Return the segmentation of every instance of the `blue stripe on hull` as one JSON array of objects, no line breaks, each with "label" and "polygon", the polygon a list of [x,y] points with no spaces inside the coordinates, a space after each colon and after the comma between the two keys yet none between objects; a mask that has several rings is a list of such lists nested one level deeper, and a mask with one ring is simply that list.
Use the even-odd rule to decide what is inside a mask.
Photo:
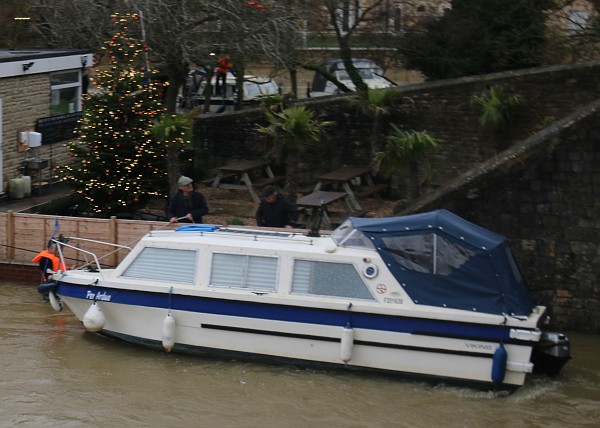
[{"label": "blue stripe on hull", "polygon": [[349,323],[356,328],[393,332],[496,342],[515,343],[509,336],[510,328],[505,326],[480,325],[456,322],[424,319],[338,310],[311,308],[203,297],[176,295],[162,293],[76,285],[60,282],[57,288],[57,294],[65,296],[93,301],[95,297],[99,302],[110,296],[110,303],[169,309],[199,313],[289,322],[343,327]]}]

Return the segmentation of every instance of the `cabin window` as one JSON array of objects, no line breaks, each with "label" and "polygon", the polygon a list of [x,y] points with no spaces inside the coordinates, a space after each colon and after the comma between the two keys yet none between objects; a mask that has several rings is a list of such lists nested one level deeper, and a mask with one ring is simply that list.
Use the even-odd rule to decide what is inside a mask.
[{"label": "cabin window", "polygon": [[304,294],[365,299],[374,300],[367,287],[352,264],[347,264],[311,261],[303,260],[295,260],[294,267],[292,285],[292,293],[297,294]]},{"label": "cabin window", "polygon": [[524,279],[522,276],[521,272],[518,267],[513,255],[509,247],[505,245],[504,251],[510,267],[513,274],[513,277],[517,283],[524,283]]},{"label": "cabin window", "polygon": [[210,284],[214,286],[221,287],[230,287],[247,288],[272,291],[276,290],[278,258],[243,255],[214,253],[213,259]]},{"label": "cabin window", "polygon": [[363,248],[375,249],[371,241],[360,231],[353,228],[350,220],[346,220],[344,223],[334,230],[331,236],[332,238],[338,246],[348,247]]},{"label": "cabin window", "polygon": [[153,280],[191,284],[195,282],[196,251],[165,248],[153,248],[147,247],[142,250],[138,256],[129,266],[122,275],[123,277]]},{"label": "cabin window", "polygon": [[473,251],[465,247],[436,234],[432,233],[430,234],[383,238],[383,241],[386,248],[393,256],[395,261],[407,270],[438,275],[449,275],[469,260],[474,255]]}]

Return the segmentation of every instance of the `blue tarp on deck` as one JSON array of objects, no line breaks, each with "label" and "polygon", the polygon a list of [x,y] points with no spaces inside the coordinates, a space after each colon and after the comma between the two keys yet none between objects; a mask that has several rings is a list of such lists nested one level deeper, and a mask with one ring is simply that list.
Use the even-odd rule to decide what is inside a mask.
[{"label": "blue tarp on deck", "polygon": [[528,316],[536,304],[516,264],[505,237],[469,222],[445,209],[432,212],[399,217],[379,218],[350,218],[353,227],[370,238],[390,270],[416,304],[469,310],[486,313]]}]

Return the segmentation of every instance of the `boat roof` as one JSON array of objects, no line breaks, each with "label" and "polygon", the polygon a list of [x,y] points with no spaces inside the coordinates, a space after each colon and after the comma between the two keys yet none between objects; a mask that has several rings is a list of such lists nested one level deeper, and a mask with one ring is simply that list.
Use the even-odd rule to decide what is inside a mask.
[{"label": "boat roof", "polygon": [[503,244],[506,240],[505,237],[468,221],[445,209],[441,209],[436,211],[403,216],[380,218],[352,218],[352,223],[355,228],[362,231],[385,233],[420,233],[437,229],[462,240],[474,246],[491,249]]},{"label": "boat roof", "polygon": [[[338,229],[351,227],[365,235],[372,243],[397,280],[401,283],[415,303],[505,315],[528,316],[536,305],[524,279],[518,268],[505,237],[470,222],[446,210],[442,210],[399,217],[379,218],[350,218]],[[333,234],[334,239],[341,233],[337,230]]]}]

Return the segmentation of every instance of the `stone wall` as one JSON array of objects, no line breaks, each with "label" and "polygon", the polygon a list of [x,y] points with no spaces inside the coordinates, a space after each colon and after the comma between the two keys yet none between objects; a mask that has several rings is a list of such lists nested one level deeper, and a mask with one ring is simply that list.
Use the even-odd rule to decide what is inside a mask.
[{"label": "stone wall", "polygon": [[600,302],[600,171],[600,101],[597,101],[473,169],[437,191],[408,207],[405,212],[426,211],[443,207],[508,237],[519,265],[538,301],[550,308],[556,326],[577,331],[600,332],[600,314],[597,309]]},{"label": "stone wall", "polygon": [[[4,189],[0,189],[6,193],[9,180],[18,177],[21,172],[21,163],[24,158],[32,156],[31,152],[19,152],[17,148],[18,140],[17,136],[19,131],[28,128],[34,130],[37,118],[51,116],[51,91],[50,74],[35,74],[21,77],[0,78],[0,96],[3,101],[3,132],[2,139],[3,161],[3,177]],[[42,146],[36,150],[36,155],[43,158],[51,158],[56,165],[67,161],[67,151],[64,144],[58,144],[44,145],[42,135]]]},{"label": "stone wall", "polygon": [[[600,91],[600,61],[574,65],[549,67],[400,86],[396,88],[395,105],[391,115],[385,117],[386,128],[393,123],[405,129],[425,130],[442,142],[441,149],[432,159],[432,173],[430,181],[434,186],[439,186],[519,140],[566,116],[578,108],[598,98]],[[311,181],[320,174],[342,165],[370,165],[369,145],[372,121],[360,115],[347,99],[355,96],[351,94],[325,98],[302,100],[299,104],[307,105],[323,119],[336,122],[336,126],[330,130],[329,137],[312,146],[303,156],[303,166],[307,169],[306,178]],[[213,114],[197,116],[194,127],[195,178],[208,178],[220,164],[231,158],[259,157],[265,153],[265,140],[255,129],[258,123],[265,123],[260,109],[221,115]],[[490,86],[500,86],[523,96],[527,103],[510,127],[499,132],[484,131],[479,123],[479,115],[472,106],[472,96],[486,94]]]},{"label": "stone wall", "polygon": [[29,155],[17,151],[17,137],[18,131],[27,128],[34,129],[35,121],[38,117],[48,116],[50,111],[49,96],[50,86],[49,75],[33,75],[27,77],[28,84],[25,86],[23,77],[16,77],[0,79],[0,95],[3,100],[3,125],[2,146],[4,163],[3,164],[3,173],[4,191],[6,191],[9,179],[18,177],[21,172],[21,161]]}]

